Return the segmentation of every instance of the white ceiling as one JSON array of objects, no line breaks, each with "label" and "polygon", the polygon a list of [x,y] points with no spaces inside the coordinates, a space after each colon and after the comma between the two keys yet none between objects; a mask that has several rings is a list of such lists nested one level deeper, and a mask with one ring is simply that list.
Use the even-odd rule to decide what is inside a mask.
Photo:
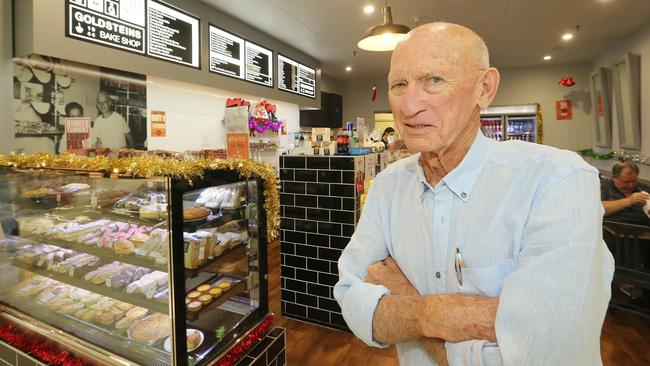
[{"label": "white ceiling", "polygon": [[[492,65],[503,68],[543,65],[542,57],[546,54],[553,55],[550,65],[591,61],[604,49],[650,22],[650,0],[402,0],[388,2],[393,11],[394,23],[403,24],[413,28],[416,24],[413,19],[420,18],[420,24],[440,20],[462,24],[471,28],[484,38],[490,50]],[[382,0],[241,0],[201,0],[216,8],[299,49],[320,61],[323,73],[341,79],[376,77],[386,75],[391,52],[369,52],[358,49],[356,43],[367,28],[380,23]],[[560,37],[564,32],[575,32],[576,36],[571,42],[563,42]],[[370,3],[376,7],[375,14],[365,15],[361,8]],[[344,70],[347,65],[353,66],[350,74]],[[581,25],[577,34],[576,25]]]}]

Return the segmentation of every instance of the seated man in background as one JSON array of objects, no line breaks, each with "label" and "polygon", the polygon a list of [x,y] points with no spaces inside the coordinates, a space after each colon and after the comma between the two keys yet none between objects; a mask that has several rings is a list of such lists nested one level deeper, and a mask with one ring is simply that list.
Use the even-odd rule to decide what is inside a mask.
[{"label": "seated man in background", "polygon": [[612,170],[612,178],[601,180],[601,198],[605,211],[605,219],[610,220],[633,224],[650,226],[650,220],[643,210],[643,207],[650,196],[647,192],[650,188],[640,185],[638,180],[639,170],[638,166],[632,163],[617,163]]}]

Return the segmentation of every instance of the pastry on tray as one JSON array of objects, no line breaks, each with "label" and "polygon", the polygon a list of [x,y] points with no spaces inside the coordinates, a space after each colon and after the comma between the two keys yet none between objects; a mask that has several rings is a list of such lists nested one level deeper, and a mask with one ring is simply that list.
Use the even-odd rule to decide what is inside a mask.
[{"label": "pastry on tray", "polygon": [[128,332],[129,338],[136,341],[149,342],[155,341],[168,336],[171,334],[171,320],[169,316],[158,313],[147,317],[131,326]]},{"label": "pastry on tray", "polygon": [[36,198],[43,197],[54,192],[52,189],[46,188],[39,188],[30,191],[26,191],[21,194],[21,198]]},{"label": "pastry on tray", "polygon": [[140,207],[139,212],[140,218],[147,219],[161,220],[167,218],[167,204],[163,203],[156,203]]},{"label": "pastry on tray", "polygon": [[185,208],[183,211],[183,219],[186,220],[196,220],[205,218],[211,214],[210,210],[204,207],[193,207],[189,208]]}]

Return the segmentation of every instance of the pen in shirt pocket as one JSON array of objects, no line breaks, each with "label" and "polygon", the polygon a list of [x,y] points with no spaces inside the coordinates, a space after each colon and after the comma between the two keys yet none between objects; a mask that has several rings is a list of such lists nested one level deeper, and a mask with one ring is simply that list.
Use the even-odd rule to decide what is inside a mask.
[{"label": "pen in shirt pocket", "polygon": [[456,248],[455,258],[454,262],[455,266],[455,270],[458,287],[461,288],[463,284],[462,273],[462,271],[464,267],[464,261],[462,255],[462,254],[459,248]]}]

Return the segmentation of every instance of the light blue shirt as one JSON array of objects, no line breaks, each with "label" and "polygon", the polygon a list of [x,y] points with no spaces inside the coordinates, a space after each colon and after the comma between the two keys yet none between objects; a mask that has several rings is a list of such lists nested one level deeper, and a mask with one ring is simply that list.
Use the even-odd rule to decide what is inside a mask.
[{"label": "light blue shirt", "polygon": [[[476,139],[459,166],[449,173],[433,188],[427,183],[417,154],[393,164],[377,176],[368,194],[362,216],[354,234],[339,261],[340,280],[333,290],[349,328],[368,345],[383,346],[372,339],[372,319],[378,300],[389,292],[385,287],[363,283],[369,265],[390,256],[394,258],[408,279],[422,295],[457,292],[500,298],[495,327],[498,343],[476,340],[445,344],[450,365],[522,366],[541,365],[602,365],[600,354],[600,333],[611,293],[610,287],[614,266],[613,258],[602,239],[602,219],[604,211],[600,199],[598,172],[572,152],[520,141],[496,142],[478,133]],[[410,366],[435,364],[416,341],[397,344],[400,364]],[[456,248],[461,250],[465,266],[462,272],[462,287],[458,284],[454,264]]]}]

